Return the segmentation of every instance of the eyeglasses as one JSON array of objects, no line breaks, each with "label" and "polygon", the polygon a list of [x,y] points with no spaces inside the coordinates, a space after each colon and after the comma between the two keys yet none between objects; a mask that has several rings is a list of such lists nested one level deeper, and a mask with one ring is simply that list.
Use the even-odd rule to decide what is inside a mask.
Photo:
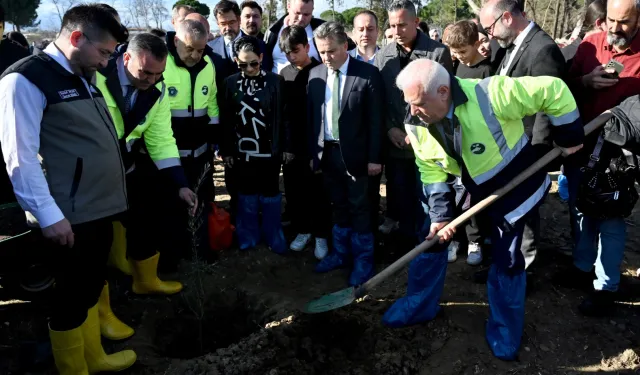
[{"label": "eyeglasses", "polygon": [[249,66],[254,69],[259,67],[260,66],[260,62],[258,61],[253,61],[249,63],[243,62],[238,62],[237,64],[240,69],[245,70],[246,70],[248,66]]},{"label": "eyeglasses", "polygon": [[488,27],[483,29],[487,32],[488,35],[493,37],[494,28],[497,22],[503,17],[504,13],[502,13],[499,17],[495,19],[495,21]]},{"label": "eyeglasses", "polygon": [[87,35],[83,33],[84,36],[89,43],[90,44],[96,49],[103,59],[109,59],[113,53],[113,52],[98,48],[91,40]]}]

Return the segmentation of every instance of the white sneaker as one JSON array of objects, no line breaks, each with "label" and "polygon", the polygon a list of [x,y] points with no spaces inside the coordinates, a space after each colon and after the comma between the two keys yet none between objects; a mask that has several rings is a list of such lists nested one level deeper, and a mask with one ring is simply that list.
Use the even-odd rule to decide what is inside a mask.
[{"label": "white sneaker", "polygon": [[476,266],[482,263],[483,258],[482,257],[482,253],[480,245],[477,243],[470,242],[468,245],[468,251],[467,264],[474,266]]},{"label": "white sneaker", "polygon": [[328,253],[328,246],[327,239],[323,238],[316,238],[315,241],[315,249],[314,254],[316,258],[320,260],[324,258]]},{"label": "white sneaker", "polygon": [[381,233],[385,234],[389,234],[393,231],[398,229],[399,225],[398,221],[392,219],[387,217],[385,217],[383,224],[381,224],[378,228]]},{"label": "white sneaker", "polygon": [[453,241],[449,244],[448,249],[448,262],[451,263],[456,261],[457,259],[457,253],[459,248],[459,244],[457,241]]},{"label": "white sneaker", "polygon": [[311,234],[298,234],[297,236],[291,244],[290,249],[294,251],[302,251],[309,243],[311,239]]}]

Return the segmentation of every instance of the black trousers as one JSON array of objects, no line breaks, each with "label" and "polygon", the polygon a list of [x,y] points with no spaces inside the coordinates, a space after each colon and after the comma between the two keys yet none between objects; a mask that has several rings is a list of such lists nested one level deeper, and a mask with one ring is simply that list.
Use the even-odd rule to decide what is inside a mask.
[{"label": "black trousers", "polygon": [[380,191],[381,181],[383,172],[382,172],[375,176],[369,176],[369,184],[368,188],[369,192],[370,216],[370,223],[372,228],[372,232],[377,232],[379,223],[379,218],[380,202],[381,198]]},{"label": "black trousers", "polygon": [[248,161],[244,155],[243,155],[234,160],[232,171],[234,182],[236,185],[236,190],[238,194],[247,195],[261,195],[267,197],[272,197],[280,194],[279,184],[279,180],[281,165],[279,158],[275,157],[261,158],[263,157],[250,157]]},{"label": "black trousers", "polygon": [[[162,218],[162,202],[166,202],[158,190],[162,181],[157,172],[151,171],[147,172],[143,169],[139,169],[127,174],[127,193],[129,204],[129,209],[122,219],[122,223],[126,230],[127,255],[131,260],[139,261],[147,259],[155,255],[160,249],[162,237],[157,235]],[[165,192],[169,195],[169,189]],[[174,194],[178,195],[176,190]]]},{"label": "black trousers", "polygon": [[292,226],[297,233],[311,233],[314,237],[327,238],[331,230],[331,209],[329,197],[324,187],[322,173],[312,173],[308,160],[300,158],[296,158],[288,164],[283,165],[284,186],[287,204],[287,209],[291,216]]},{"label": "black trousers", "polygon": [[72,226],[75,241],[73,248],[58,245],[51,243],[51,251],[55,252],[53,272],[56,282],[53,290],[54,296],[54,302],[51,307],[50,329],[58,331],[65,331],[79,327],[86,319],[88,309],[96,305],[106,280],[107,266],[108,257],[113,237],[112,226],[113,217],[109,217]]},{"label": "black trousers", "polygon": [[325,142],[325,146],[322,163],[325,187],[329,193],[333,208],[333,222],[340,227],[349,227],[359,233],[371,233],[370,217],[369,188],[369,175],[357,177],[351,176],[348,172],[344,163],[340,147],[337,142]]}]

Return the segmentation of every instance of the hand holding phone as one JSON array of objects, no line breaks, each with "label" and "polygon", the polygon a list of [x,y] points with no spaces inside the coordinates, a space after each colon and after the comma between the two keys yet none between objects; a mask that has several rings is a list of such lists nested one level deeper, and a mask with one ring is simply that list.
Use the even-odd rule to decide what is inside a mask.
[{"label": "hand holding phone", "polygon": [[604,69],[607,73],[608,74],[603,75],[604,78],[613,79],[618,79],[620,74],[624,68],[623,64],[622,64],[617,61],[612,59],[607,64]]}]

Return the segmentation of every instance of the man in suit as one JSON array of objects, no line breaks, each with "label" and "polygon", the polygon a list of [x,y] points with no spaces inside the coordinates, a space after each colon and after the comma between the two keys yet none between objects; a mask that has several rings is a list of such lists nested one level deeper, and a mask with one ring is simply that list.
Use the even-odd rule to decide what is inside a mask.
[{"label": "man in suit", "polygon": [[[489,0],[482,8],[480,14],[480,23],[491,39],[497,41],[498,45],[505,50],[501,63],[497,69],[496,74],[513,77],[534,76],[549,76],[562,78],[565,73],[566,66],[564,58],[560,49],[551,37],[532,21],[527,20],[522,7],[522,3],[516,0]],[[526,133],[541,156],[552,148],[549,118],[541,112],[536,115],[523,118]],[[521,249],[525,258],[527,268],[531,265],[535,258],[540,235],[539,230],[539,213],[535,210],[526,224]],[[485,273],[481,271],[476,280],[481,281],[486,280]]]},{"label": "man in suit", "polygon": [[354,264],[349,281],[349,285],[359,285],[367,281],[373,274],[374,237],[371,231],[368,196],[369,177],[381,173],[382,114],[380,110],[383,104],[383,85],[379,71],[371,65],[349,57],[348,50],[348,39],[343,26],[335,22],[328,22],[319,26],[314,33],[315,41],[324,64],[312,69],[309,77],[308,100],[309,147],[312,171],[322,170],[334,209],[333,251],[317,265],[316,272],[324,272]]},{"label": "man in suit", "polygon": [[240,6],[241,12],[241,28],[243,32],[247,35],[253,36],[261,40],[264,38],[264,34],[260,31],[262,27],[262,19],[263,11],[261,6],[256,2],[251,0],[247,0],[242,2]]},{"label": "man in suit", "polygon": [[395,81],[401,70],[414,60],[424,58],[438,62],[453,74],[453,65],[450,54],[446,46],[432,39],[418,29],[419,21],[414,4],[409,0],[398,0],[391,4],[388,11],[390,28],[393,32],[394,40],[382,48],[376,55],[374,64],[380,70],[383,80],[385,92],[386,125],[384,132],[389,139],[388,152],[385,162],[385,173],[387,181],[387,217],[379,229],[384,233],[390,233],[395,227],[399,228],[400,249],[410,249],[415,245],[418,237],[417,232],[421,229],[424,213],[419,203],[422,189],[412,147],[408,140],[404,125],[404,121],[407,111],[402,92],[397,88]]}]

